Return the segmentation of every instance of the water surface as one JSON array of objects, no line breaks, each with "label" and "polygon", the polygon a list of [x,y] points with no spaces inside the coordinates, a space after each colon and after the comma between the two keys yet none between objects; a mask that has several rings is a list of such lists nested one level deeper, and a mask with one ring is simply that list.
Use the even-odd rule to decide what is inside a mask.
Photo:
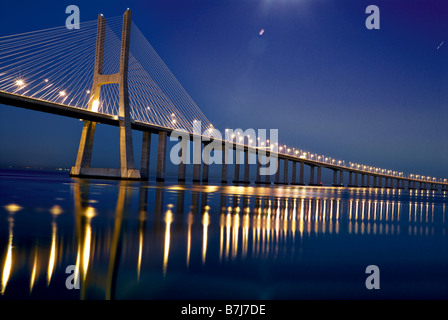
[{"label": "water surface", "polygon": [[[448,298],[448,278],[447,193],[424,191],[285,186],[242,186],[215,184],[179,184],[175,181],[165,183],[75,179],[64,173],[37,171],[1,170],[0,175],[0,299],[444,299]],[[377,265],[380,271],[380,289],[367,290],[365,283],[368,276],[365,271],[368,265]],[[80,288],[68,289],[66,285],[68,276],[79,279]],[[66,273],[69,266],[74,266],[75,273]]]}]

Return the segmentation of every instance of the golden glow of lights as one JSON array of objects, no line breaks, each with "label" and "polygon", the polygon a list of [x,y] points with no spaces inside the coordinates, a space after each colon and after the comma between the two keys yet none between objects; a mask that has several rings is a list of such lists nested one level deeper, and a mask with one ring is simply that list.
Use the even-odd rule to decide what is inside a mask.
[{"label": "golden glow of lights", "polygon": [[167,210],[165,217],[166,228],[165,233],[164,249],[163,266],[163,274],[166,275],[168,260],[170,244],[170,226],[172,222],[172,218],[173,214],[172,214],[171,210]]},{"label": "golden glow of lights", "polygon": [[209,221],[209,214],[207,208],[204,214],[202,222],[203,226],[203,237],[202,256],[202,264],[204,264],[206,259],[207,246],[208,238],[208,226],[210,222]]},{"label": "golden glow of lights", "polygon": [[87,273],[89,264],[90,256],[91,241],[92,237],[91,235],[92,233],[90,223],[88,223],[86,229],[85,237],[84,241],[83,250],[83,255],[82,259],[83,259],[82,265],[83,269],[83,280],[85,280]]},{"label": "golden glow of lights", "polygon": [[31,292],[34,286],[35,281],[36,277],[37,269],[37,247],[35,250],[33,266],[31,274],[30,283],[30,292]]},{"label": "golden glow of lights", "polygon": [[141,264],[142,260],[143,242],[143,234],[141,231],[139,234],[139,249],[138,254],[137,271],[137,276],[138,280],[140,278]]},{"label": "golden glow of lights", "polygon": [[8,247],[5,261],[3,269],[1,283],[0,294],[3,295],[5,291],[10,275],[12,266],[12,242],[13,238],[12,233],[12,222],[10,222],[10,232],[8,242]]},{"label": "golden glow of lights", "polygon": [[66,96],[66,92],[65,91],[61,91],[60,90],[59,95],[63,97],[64,96]]},{"label": "golden glow of lights", "polygon": [[25,83],[24,82],[22,79],[19,79],[15,81],[15,83],[16,85],[21,87],[22,85],[23,87]]},{"label": "golden glow of lights", "polygon": [[95,99],[92,103],[92,111],[94,112],[98,112],[99,108],[99,105],[100,103],[98,99]]},{"label": "golden glow of lights", "polygon": [[55,205],[50,209],[50,213],[53,215],[58,215],[62,213],[63,213],[63,211],[61,207],[57,205]]},{"label": "golden glow of lights", "polygon": [[88,206],[90,207],[87,207],[84,213],[85,216],[90,219],[96,216],[96,209],[92,207]]},{"label": "golden glow of lights", "polygon": [[16,204],[12,203],[13,204],[9,204],[3,207],[10,213],[15,213],[21,210],[22,208],[22,207]]},{"label": "golden glow of lights", "polygon": [[47,278],[47,285],[49,285],[51,280],[52,274],[53,274],[56,257],[56,239],[57,227],[55,222],[53,222],[52,225],[52,237],[50,254],[48,267]]},{"label": "golden glow of lights", "polygon": [[191,249],[191,229],[193,222],[193,214],[191,211],[188,216],[188,226],[187,245],[187,254],[186,261],[187,269],[189,266]]}]

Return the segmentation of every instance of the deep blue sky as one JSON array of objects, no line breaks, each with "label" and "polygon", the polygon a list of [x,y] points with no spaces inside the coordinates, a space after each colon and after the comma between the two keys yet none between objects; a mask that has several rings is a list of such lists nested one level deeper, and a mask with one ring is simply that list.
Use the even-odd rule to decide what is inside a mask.
[{"label": "deep blue sky", "polygon": [[[448,178],[448,0],[236,0],[214,1],[210,0],[106,1],[60,1],[4,1],[0,13],[0,36],[59,26],[65,23],[67,5],[76,4],[81,10],[81,21],[94,20],[99,12],[110,18],[121,15],[128,6],[133,12],[133,19],[159,54],[201,109],[217,128],[279,128],[281,142],[345,160],[391,169]],[[0,105],[0,165],[19,165],[69,167],[74,164],[82,126],[77,120]],[[97,131],[94,160],[97,165],[108,165],[117,158],[118,129],[101,125]],[[373,3],[381,9],[381,30],[367,30],[365,26],[365,8]],[[137,133],[135,138],[137,160],[141,135]],[[265,31],[261,38],[258,33],[262,27]]]}]

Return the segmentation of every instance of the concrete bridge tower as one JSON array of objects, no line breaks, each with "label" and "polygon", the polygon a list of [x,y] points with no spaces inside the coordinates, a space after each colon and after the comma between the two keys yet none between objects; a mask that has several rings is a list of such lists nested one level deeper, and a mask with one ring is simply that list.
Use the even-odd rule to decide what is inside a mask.
[{"label": "concrete bridge tower", "polygon": [[120,154],[120,169],[104,168],[91,168],[91,160],[96,122],[85,120],[75,166],[71,168],[70,176],[79,176],[104,177],[126,179],[141,179],[140,171],[134,167],[134,159],[130,111],[127,79],[131,24],[131,11],[128,9],[123,16],[123,22],[119,72],[114,74],[103,74],[104,43],[106,26],[106,19],[101,15],[98,16],[97,36],[96,43],[95,63],[92,88],[90,92],[90,96],[88,110],[93,111],[98,108],[101,86],[115,83],[119,85],[119,106]]}]

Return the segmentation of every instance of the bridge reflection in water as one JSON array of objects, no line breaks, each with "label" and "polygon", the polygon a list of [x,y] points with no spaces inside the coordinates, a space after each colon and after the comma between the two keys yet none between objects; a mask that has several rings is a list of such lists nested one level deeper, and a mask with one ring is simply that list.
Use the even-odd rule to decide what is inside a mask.
[{"label": "bridge reflection in water", "polygon": [[[155,298],[171,296],[162,289],[171,272],[181,288],[184,277],[204,277],[203,282],[212,274],[221,272],[223,282],[226,277],[240,277],[234,267],[244,270],[258,264],[293,264],[310,258],[303,251],[312,252],[313,243],[332,242],[348,246],[344,249],[350,252],[352,244],[367,238],[394,242],[394,237],[414,238],[441,237],[446,244],[446,196],[429,191],[411,191],[405,194],[400,190],[281,187],[156,184],[126,181],[101,183],[75,179],[68,185],[74,201],[74,207],[53,205],[50,210],[52,220],[47,233],[39,230],[39,236],[28,235],[25,242],[15,238],[15,219],[22,209],[19,203],[3,207],[8,213],[8,233],[6,245],[2,245],[1,276],[1,294],[6,298],[11,290],[11,297],[32,296],[108,299],[138,297],[138,291],[146,290],[145,297]],[[65,289],[66,266],[76,264],[75,278],[80,280],[80,290]],[[22,283],[26,280],[29,288],[25,291]],[[180,291],[192,289],[187,285]],[[37,293],[33,292],[36,286],[40,287]],[[106,194],[108,198],[100,200]]]}]

